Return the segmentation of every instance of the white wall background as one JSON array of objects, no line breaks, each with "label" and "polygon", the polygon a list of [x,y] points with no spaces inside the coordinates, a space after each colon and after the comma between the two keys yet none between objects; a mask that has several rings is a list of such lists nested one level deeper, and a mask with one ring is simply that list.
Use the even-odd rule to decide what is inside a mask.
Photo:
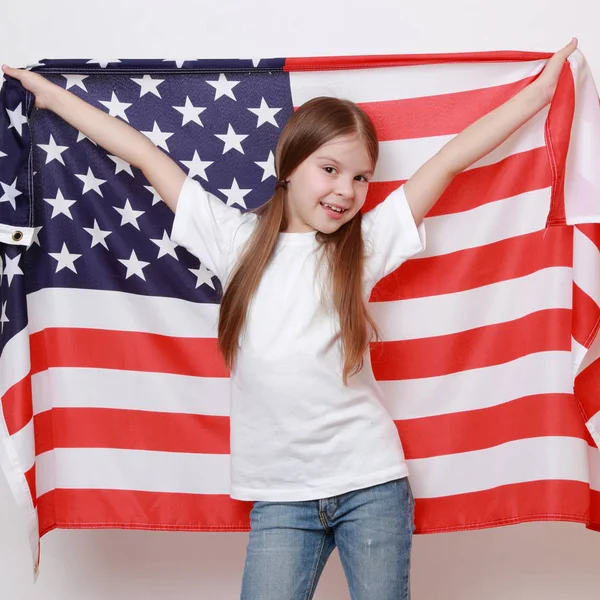
[{"label": "white wall background", "polygon": [[[596,0],[422,0],[413,2],[376,0],[248,0],[107,0],[95,3],[81,0],[21,1],[0,0],[0,61],[13,66],[25,66],[43,58],[83,58],[87,57],[134,58],[210,57],[224,58],[475,51],[504,49],[554,51],[576,36],[600,86],[600,2]],[[37,585],[32,584],[31,563],[24,522],[5,481],[0,474],[0,600],[199,599],[235,600],[238,596],[248,534],[105,531],[53,531],[43,539],[41,573]],[[600,597],[600,535],[575,524],[535,523],[476,532],[415,536],[412,575],[414,600],[503,600],[507,599],[596,600]],[[328,562],[315,598],[319,600],[349,600],[349,596],[337,552]]]}]

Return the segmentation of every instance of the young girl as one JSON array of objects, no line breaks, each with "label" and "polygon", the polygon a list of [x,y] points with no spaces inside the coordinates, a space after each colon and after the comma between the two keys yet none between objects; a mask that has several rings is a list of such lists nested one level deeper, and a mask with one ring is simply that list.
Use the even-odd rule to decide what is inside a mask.
[{"label": "young girl", "polygon": [[311,598],[328,557],[337,546],[353,600],[393,600],[408,598],[414,502],[407,476],[407,467],[394,422],[381,403],[382,396],[370,366],[369,341],[377,337],[376,325],[367,312],[367,301],[376,283],[425,246],[424,217],[455,175],[489,153],[551,100],[565,60],[578,45],[576,39],[552,57],[536,80],[505,103],[461,132],[371,212],[360,215],[378,159],[378,140],[371,120],[355,103],[334,98],[318,97],[301,106],[288,121],[277,144],[275,161],[277,180],[273,197],[257,211],[243,213],[210,194],[142,134],[35,73],[3,66],[4,73],[17,79],[36,97],[35,107],[52,110],[99,145],[139,168],[175,214],[171,238],[191,252],[222,280],[224,289],[218,327],[219,347],[231,372],[231,498],[254,501],[241,596],[243,600],[305,600]]}]

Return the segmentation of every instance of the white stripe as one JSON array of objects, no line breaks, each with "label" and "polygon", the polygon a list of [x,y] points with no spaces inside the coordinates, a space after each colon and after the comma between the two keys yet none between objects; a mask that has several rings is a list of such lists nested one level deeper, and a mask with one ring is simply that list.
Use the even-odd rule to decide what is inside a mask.
[{"label": "white stripe", "polygon": [[[432,498],[492,489],[499,486],[539,480],[569,480],[590,483],[590,472],[600,473],[600,453],[581,439],[566,437],[542,437],[513,441],[492,448],[457,454],[421,459],[407,460],[415,497]],[[599,482],[594,478],[592,485],[597,486]]]},{"label": "white stripe", "polygon": [[[500,282],[465,291],[422,298],[370,303],[369,310],[380,325],[383,340],[403,340],[450,334],[492,324],[510,321],[540,310],[555,308],[571,308],[570,268],[564,267],[550,267],[520,278]],[[216,336],[216,330],[206,328],[206,312],[216,312],[216,306],[197,304],[180,300],[181,310],[171,310],[168,314],[160,310],[161,299],[130,295],[123,304],[122,299],[128,295],[120,292],[88,291],[56,288],[42,290],[30,295],[29,304],[32,327],[36,330],[59,327],[73,328],[103,328],[109,330],[140,331],[144,326],[148,332],[169,336],[198,337]],[[140,321],[140,314],[147,315]]]},{"label": "white stripe", "polygon": [[432,256],[443,255],[470,248],[479,247],[499,241],[539,231],[545,228],[547,216],[550,208],[550,198],[551,188],[544,188],[498,201],[482,205],[467,211],[425,218],[425,226],[427,234],[427,248],[417,256],[416,260]]},{"label": "white stripe", "polygon": [[[166,373],[86,368],[52,368],[32,376],[32,389],[34,401],[34,415],[55,408],[96,408],[133,410],[201,415],[229,416],[229,400],[230,378],[218,378],[196,377]],[[124,390],[135,390],[135,393],[124,393]]]},{"label": "white stripe", "polygon": [[321,95],[329,95],[347,98],[355,102],[372,102],[465,92],[513,83],[538,74],[543,68],[547,61],[543,60],[514,62],[455,63],[362,69],[297,72],[289,73],[293,105],[298,106],[312,98]]},{"label": "white stripe", "polygon": [[[219,416],[229,416],[229,378],[208,378],[158,373],[125,371],[106,369],[54,368],[33,376],[34,414],[55,408],[101,408]],[[525,396],[552,393],[572,394],[572,384],[565,360],[569,352],[547,352],[528,355],[503,364],[441,376],[399,381],[379,381],[387,408],[394,419],[401,420],[476,410],[498,405]],[[124,389],[136,389],[136,395],[122,393]],[[545,377],[536,376],[544,371]]]},{"label": "white stripe", "polygon": [[[371,181],[392,181],[405,180],[411,177],[419,167],[435,154],[456,135],[439,136],[403,140],[385,141],[380,142],[380,152],[375,172]],[[469,170],[497,163],[514,154],[528,151],[545,146],[544,133],[544,125],[550,107],[545,107],[522,126],[505,141],[491,152],[465,170]]]},{"label": "white stripe", "polygon": [[594,301],[598,305],[600,305],[600,253],[594,243],[584,234],[574,227],[573,254],[573,260],[574,270],[573,279],[574,283]]},{"label": "white stripe", "polygon": [[503,364],[468,370],[441,376],[400,381],[378,381],[386,400],[385,404],[393,419],[399,420],[420,418],[482,409],[503,404],[522,397],[541,394],[572,394],[572,381],[567,362],[569,353],[556,351],[531,354]]},{"label": "white stripe", "polygon": [[73,489],[102,489],[201,494],[229,494],[229,455],[194,454],[132,450],[87,448],[67,449],[62,448],[45,452],[37,457],[36,479],[38,497],[56,488]]},{"label": "white stripe", "polygon": [[[596,445],[600,450],[600,410],[585,424]],[[600,473],[596,473],[598,485],[600,490]]]},{"label": "white stripe", "polygon": [[589,349],[585,355],[578,370],[578,374],[585,370],[589,366],[593,363],[600,358],[600,335],[596,334],[596,336]]},{"label": "white stripe", "polygon": [[35,460],[35,446],[33,424],[33,419],[29,419],[31,420],[22,428],[11,436],[19,461],[20,465],[24,472],[26,472],[34,466]]},{"label": "white stripe", "polygon": [[[576,339],[572,336],[571,340],[572,350],[572,368],[574,377],[599,356],[593,357],[586,347],[578,343]],[[597,353],[600,348],[597,348]]]},{"label": "white stripe", "polygon": [[570,309],[572,301],[571,288],[571,269],[567,267],[549,267],[519,278],[499,282],[464,291],[434,296],[374,303],[369,304],[369,310],[378,323],[384,341],[395,341],[417,339],[453,334],[495,324],[509,322],[542,310],[553,309]]},{"label": "white stripe", "polygon": [[[107,449],[55,449],[38,456],[37,481],[38,497],[56,488],[73,489],[105,489],[202,494],[229,494],[229,455],[193,454]],[[590,482],[590,471],[598,473],[600,469],[600,453],[579,439],[564,437],[545,437],[514,441],[493,448],[438,457],[408,461],[411,480],[416,497],[429,498],[480,491],[504,485],[530,481],[557,479]],[[595,478],[591,485],[598,485]]]},{"label": "white stripe", "polygon": [[4,396],[9,389],[27,375],[30,369],[30,355],[28,331],[25,329],[19,332],[10,339],[5,346],[0,357],[0,398]]},{"label": "white stripe", "polygon": [[192,302],[173,298],[145,296],[114,291],[91,290],[58,288],[47,288],[27,295],[27,301],[31,334],[50,327],[77,327],[108,330],[139,331],[181,337],[217,338],[218,305]]}]

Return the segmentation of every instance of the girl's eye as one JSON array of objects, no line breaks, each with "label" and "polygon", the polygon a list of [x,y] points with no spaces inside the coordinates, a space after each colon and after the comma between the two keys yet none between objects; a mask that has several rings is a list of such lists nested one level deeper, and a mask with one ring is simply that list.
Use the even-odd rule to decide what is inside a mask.
[{"label": "girl's eye", "polygon": [[323,168],[329,173],[331,172],[326,170],[331,169],[334,171],[335,171],[335,168],[330,166],[327,166]]},{"label": "girl's eye", "polygon": [[361,179],[365,182],[369,182],[368,181],[364,176],[360,175],[361,176],[357,176],[357,178],[363,178]]}]

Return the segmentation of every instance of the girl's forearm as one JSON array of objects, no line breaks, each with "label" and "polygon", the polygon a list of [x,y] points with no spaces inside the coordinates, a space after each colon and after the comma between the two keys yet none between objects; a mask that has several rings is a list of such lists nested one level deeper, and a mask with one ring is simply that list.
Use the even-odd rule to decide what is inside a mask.
[{"label": "girl's forearm", "polygon": [[55,113],[74,127],[110,153],[115,155],[141,170],[145,155],[157,149],[151,140],[134,128],[123,121],[106,113],[59,86],[55,86],[48,98],[47,108]]},{"label": "girl's forearm", "polygon": [[489,153],[503,142],[520,127],[543,108],[551,101],[552,95],[548,89],[533,82],[506,102],[479,119],[469,126],[442,148],[439,154],[446,167],[453,175],[458,174]]}]

